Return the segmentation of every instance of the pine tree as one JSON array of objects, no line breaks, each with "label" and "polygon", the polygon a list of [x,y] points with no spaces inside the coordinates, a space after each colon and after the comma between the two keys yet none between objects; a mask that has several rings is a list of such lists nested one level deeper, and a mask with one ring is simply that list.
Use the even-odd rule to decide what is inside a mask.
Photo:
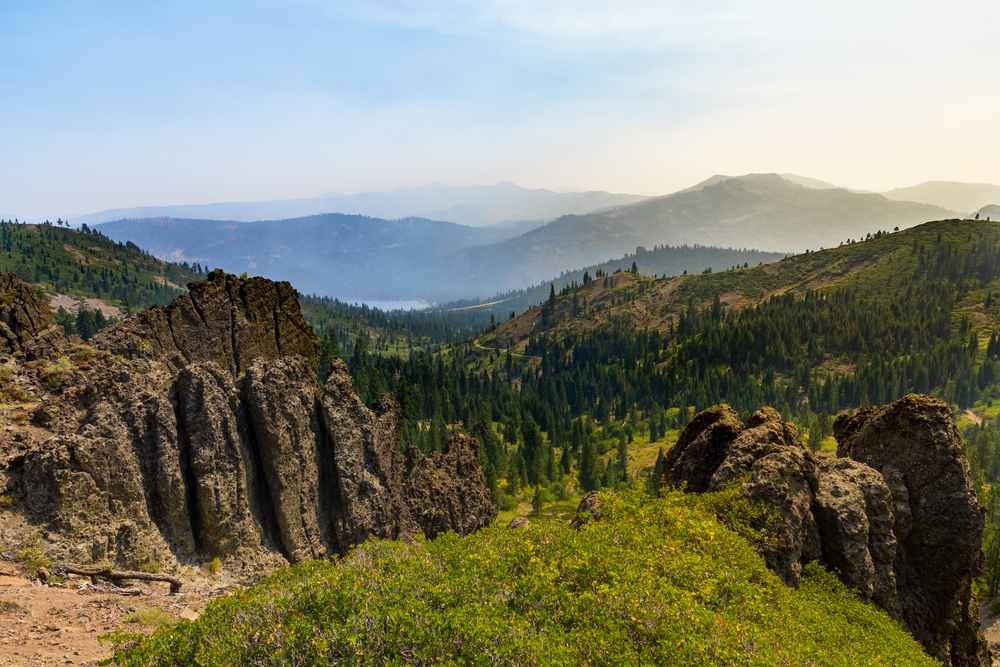
[{"label": "pine tree", "polygon": [[598,481],[596,478],[596,473],[597,455],[595,450],[595,446],[588,437],[584,442],[582,448],[580,467],[578,475],[578,480],[581,488],[586,492],[592,491],[598,489]]}]

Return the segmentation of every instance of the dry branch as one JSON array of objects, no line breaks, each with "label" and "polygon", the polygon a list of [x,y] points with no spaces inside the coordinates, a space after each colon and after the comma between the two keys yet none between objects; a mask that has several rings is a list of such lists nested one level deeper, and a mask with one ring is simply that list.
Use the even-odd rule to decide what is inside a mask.
[{"label": "dry branch", "polygon": [[182,585],[180,580],[166,575],[129,571],[115,571],[108,567],[84,566],[69,564],[60,564],[52,567],[51,573],[45,569],[40,570],[39,574],[43,581],[53,574],[73,574],[89,576],[93,585],[98,585],[98,577],[108,580],[115,586],[121,588],[127,588],[122,582],[126,580],[159,581],[169,583],[171,594],[179,593]]}]

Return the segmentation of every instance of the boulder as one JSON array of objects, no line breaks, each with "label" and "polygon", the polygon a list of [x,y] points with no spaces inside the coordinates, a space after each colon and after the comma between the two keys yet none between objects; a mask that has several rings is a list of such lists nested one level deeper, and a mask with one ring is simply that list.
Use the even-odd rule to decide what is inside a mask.
[{"label": "boulder", "polygon": [[57,324],[48,306],[39,298],[32,285],[21,281],[13,274],[0,274],[0,353],[10,354],[25,353],[28,358],[36,358],[55,350],[60,350],[68,347],[68,341],[62,327]]},{"label": "boulder", "polygon": [[888,610],[895,607],[896,586],[893,568],[897,542],[892,530],[894,517],[892,495],[884,479],[868,466],[848,459],[833,459],[818,456],[818,487],[814,496],[812,509],[819,532],[823,562],[834,569],[842,581],[859,592],[861,596]]},{"label": "boulder", "polygon": [[707,492],[713,475],[728,453],[730,444],[744,428],[739,416],[727,405],[722,404],[698,413],[681,433],[675,445],[664,454],[662,466],[662,483],[673,488],[684,484],[689,492]]},{"label": "boulder", "polygon": [[597,521],[602,518],[600,492],[596,491],[591,491],[585,495],[579,504],[573,519],[570,522],[571,527],[578,529],[590,521]]}]

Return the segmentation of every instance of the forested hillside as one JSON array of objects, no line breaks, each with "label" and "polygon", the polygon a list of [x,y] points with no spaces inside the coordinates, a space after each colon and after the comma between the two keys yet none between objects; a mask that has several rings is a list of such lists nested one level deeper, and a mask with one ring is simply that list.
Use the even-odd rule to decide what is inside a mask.
[{"label": "forested hillside", "polygon": [[393,390],[405,409],[404,439],[426,450],[441,447],[450,427],[468,429],[484,443],[484,465],[500,505],[512,507],[523,488],[540,488],[556,499],[570,480],[584,490],[622,484],[655,464],[657,451],[698,410],[725,401],[743,414],[769,404],[798,425],[812,448],[830,445],[833,415],[868,405],[886,403],[911,392],[927,393],[992,418],[992,399],[1000,394],[997,331],[1000,320],[1000,225],[951,219],[897,232],[878,231],[834,249],[790,257],[774,264],[665,279],[644,277],[627,271],[592,277],[552,294],[546,302],[434,357],[419,352],[405,359],[354,355],[350,361],[360,396],[369,401],[380,391]]},{"label": "forested hillside", "polygon": [[719,269],[740,266],[755,266],[772,262],[783,258],[786,254],[750,249],[740,249],[695,245],[676,246],[661,245],[648,249],[640,246],[632,253],[625,253],[620,259],[613,259],[572,271],[562,272],[559,276],[525,289],[508,292],[488,298],[457,300],[427,310],[426,314],[447,313],[462,309],[481,326],[486,326],[492,317],[497,321],[505,321],[511,312],[518,314],[545,301],[552,285],[558,292],[575,283],[582,284],[585,276],[600,276],[634,268],[642,276],[658,276],[671,277],[691,273],[700,273],[711,268]]},{"label": "forested hillside", "polygon": [[[79,231],[64,227],[61,219],[58,223],[22,224],[10,221],[0,221],[0,273],[15,273],[23,281],[32,283],[38,292],[48,299],[58,322],[70,333],[78,334],[85,340],[119,316],[123,317],[152,305],[165,305],[185,292],[187,283],[204,277],[207,270],[171,264],[153,257],[132,242],[118,243],[85,226]],[[107,315],[87,299],[99,301],[116,313]]]},{"label": "forested hillside", "polygon": [[41,288],[47,294],[63,293],[72,296],[94,297],[128,309],[140,309],[153,304],[164,305],[186,291],[183,285],[202,276],[189,268],[157,260],[132,242],[118,243],[110,240],[99,232],[85,227],[79,231],[48,223],[33,225],[0,220],[0,272],[17,274],[20,279]]}]

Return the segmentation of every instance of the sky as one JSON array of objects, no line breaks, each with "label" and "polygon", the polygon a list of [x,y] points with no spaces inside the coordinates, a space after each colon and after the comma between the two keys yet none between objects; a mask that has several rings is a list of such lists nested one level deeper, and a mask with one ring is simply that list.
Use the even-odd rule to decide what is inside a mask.
[{"label": "sky", "polygon": [[674,1],[602,0],[412,0],[64,1],[0,2],[0,217],[27,219],[83,214],[116,207],[285,199],[442,183],[461,186],[511,181],[532,189],[564,186],[658,196],[687,187],[716,174],[790,172],[854,188],[881,191],[931,180],[1000,183],[1000,2],[928,2]]}]

